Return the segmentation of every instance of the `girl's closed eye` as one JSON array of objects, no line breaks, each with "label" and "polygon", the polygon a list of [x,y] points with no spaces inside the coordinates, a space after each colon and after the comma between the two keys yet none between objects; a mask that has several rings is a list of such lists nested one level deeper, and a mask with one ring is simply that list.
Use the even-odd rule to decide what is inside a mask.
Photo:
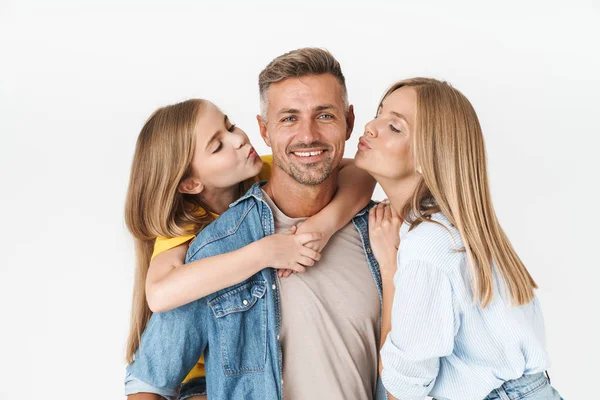
[{"label": "girl's closed eye", "polygon": [[212,153],[214,154],[218,152],[222,149],[223,145],[224,144],[220,141],[218,141],[218,145]]}]

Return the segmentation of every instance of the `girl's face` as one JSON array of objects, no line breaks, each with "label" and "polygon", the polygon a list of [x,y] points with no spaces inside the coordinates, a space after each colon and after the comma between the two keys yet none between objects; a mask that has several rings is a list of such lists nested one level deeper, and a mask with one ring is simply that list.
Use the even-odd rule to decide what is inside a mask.
[{"label": "girl's face", "polygon": [[415,174],[414,150],[412,144],[415,131],[416,111],[416,91],[410,87],[402,87],[386,97],[377,112],[376,117],[365,126],[365,133],[360,139],[355,159],[356,166],[367,171],[377,180],[386,180],[399,181]]},{"label": "girl's face", "polygon": [[204,190],[211,190],[228,189],[251,177],[257,176],[262,167],[262,161],[250,143],[246,133],[232,124],[228,117],[213,104],[208,101],[196,126],[196,145],[192,163],[192,171],[190,176],[182,182],[181,191],[189,193],[199,193]]}]

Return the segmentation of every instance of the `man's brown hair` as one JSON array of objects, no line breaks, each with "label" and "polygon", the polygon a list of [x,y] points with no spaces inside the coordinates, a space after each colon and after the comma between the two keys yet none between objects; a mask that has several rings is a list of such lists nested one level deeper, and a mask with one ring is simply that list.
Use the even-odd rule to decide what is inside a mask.
[{"label": "man's brown hair", "polygon": [[316,48],[301,48],[289,52],[277,57],[268,64],[259,75],[259,84],[261,115],[266,121],[266,112],[268,104],[267,95],[268,89],[272,83],[278,82],[291,77],[300,77],[310,75],[332,74],[339,82],[342,88],[342,93],[345,109],[349,106],[345,78],[343,74],[339,63],[330,52],[324,49]]}]

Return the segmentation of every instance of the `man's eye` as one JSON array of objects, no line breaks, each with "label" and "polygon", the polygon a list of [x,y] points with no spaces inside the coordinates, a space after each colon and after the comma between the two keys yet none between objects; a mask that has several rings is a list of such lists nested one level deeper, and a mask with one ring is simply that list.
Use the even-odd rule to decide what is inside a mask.
[{"label": "man's eye", "polygon": [[329,114],[323,114],[318,117],[321,119],[332,119],[334,118],[333,115]]},{"label": "man's eye", "polygon": [[223,147],[222,142],[219,142],[218,146],[213,152],[213,154],[219,152],[222,148]]},{"label": "man's eye", "polygon": [[288,116],[290,117],[286,117],[281,120],[281,122],[292,122],[296,120],[297,119],[293,116]]}]

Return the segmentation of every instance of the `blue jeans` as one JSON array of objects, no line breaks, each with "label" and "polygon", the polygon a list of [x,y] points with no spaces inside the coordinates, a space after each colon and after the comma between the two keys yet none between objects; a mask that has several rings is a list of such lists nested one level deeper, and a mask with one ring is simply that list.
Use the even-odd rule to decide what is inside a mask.
[{"label": "blue jeans", "polygon": [[185,400],[193,396],[206,395],[206,381],[205,377],[199,377],[191,380],[181,385],[179,394],[176,400]]},{"label": "blue jeans", "polygon": [[549,378],[545,373],[540,373],[531,375],[524,375],[520,378],[506,382],[500,387],[491,392],[484,400],[564,400],[556,390],[551,386]]}]

